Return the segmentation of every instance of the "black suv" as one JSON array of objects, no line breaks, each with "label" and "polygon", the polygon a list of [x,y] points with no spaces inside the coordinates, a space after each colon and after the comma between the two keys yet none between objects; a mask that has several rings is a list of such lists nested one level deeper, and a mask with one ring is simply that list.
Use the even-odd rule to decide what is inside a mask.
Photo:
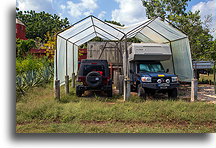
[{"label": "black suv", "polygon": [[112,81],[110,77],[108,64],[107,60],[97,60],[87,59],[83,59],[81,62],[78,74],[78,77],[77,82],[81,82],[82,84],[76,86],[76,95],[80,97],[86,90],[99,91],[104,91],[107,95],[108,97],[112,97]]}]

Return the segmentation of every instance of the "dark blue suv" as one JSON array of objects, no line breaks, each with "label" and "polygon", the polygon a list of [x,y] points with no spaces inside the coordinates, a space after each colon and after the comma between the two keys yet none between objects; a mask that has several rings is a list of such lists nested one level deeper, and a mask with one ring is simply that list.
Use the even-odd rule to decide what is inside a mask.
[{"label": "dark blue suv", "polygon": [[169,98],[177,99],[177,88],[179,85],[178,78],[176,75],[172,74],[168,74],[168,68],[165,73],[165,71],[161,63],[156,61],[140,61],[142,62],[138,62],[134,63],[134,68],[130,70],[132,83],[131,87],[133,91],[134,90],[137,91],[139,97],[146,98],[147,93],[148,94],[153,95],[157,92],[158,93],[168,93]]}]

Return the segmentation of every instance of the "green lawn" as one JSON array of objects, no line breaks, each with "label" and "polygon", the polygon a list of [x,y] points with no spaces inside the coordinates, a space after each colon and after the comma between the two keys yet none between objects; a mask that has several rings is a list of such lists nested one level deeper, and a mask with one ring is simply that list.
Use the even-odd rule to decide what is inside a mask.
[{"label": "green lawn", "polygon": [[143,101],[136,97],[132,97],[130,102],[123,102],[122,97],[116,96],[111,99],[100,97],[77,98],[74,94],[74,89],[69,96],[64,96],[64,89],[62,89],[61,95],[62,97],[60,102],[55,101],[53,98],[53,91],[52,84],[45,87],[39,87],[31,89],[26,95],[18,100],[16,106],[16,132],[19,133],[213,133],[216,131],[215,126],[216,121],[215,110],[215,105],[203,102],[197,102],[193,103],[181,101],[161,100],[151,100]]}]

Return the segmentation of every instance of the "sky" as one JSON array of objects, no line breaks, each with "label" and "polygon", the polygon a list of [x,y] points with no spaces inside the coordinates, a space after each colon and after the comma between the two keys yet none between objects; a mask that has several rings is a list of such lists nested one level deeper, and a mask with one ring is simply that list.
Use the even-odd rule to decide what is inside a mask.
[{"label": "sky", "polygon": [[[28,10],[34,10],[37,12],[44,11],[53,14],[58,14],[62,18],[67,17],[72,25],[76,22],[89,15],[93,15],[103,20],[112,20],[122,23],[120,24],[128,25],[136,23],[147,19],[145,9],[142,4],[141,0],[17,0],[16,5],[21,11]],[[194,12],[199,9],[203,21],[206,15],[213,15],[213,22],[211,26],[212,30],[214,30],[216,23],[216,0],[191,0],[188,4],[187,11],[192,10],[190,11]]]}]

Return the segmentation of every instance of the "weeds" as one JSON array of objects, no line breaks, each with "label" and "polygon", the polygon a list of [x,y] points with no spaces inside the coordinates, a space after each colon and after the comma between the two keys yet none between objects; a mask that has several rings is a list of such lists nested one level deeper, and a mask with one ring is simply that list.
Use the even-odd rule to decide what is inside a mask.
[{"label": "weeds", "polygon": [[[51,85],[49,85],[45,88],[37,87],[32,89],[27,95],[18,102],[16,106],[17,128],[17,132],[96,132],[161,132],[215,132],[215,104],[208,104],[204,102],[200,102],[190,103],[182,101],[162,100],[147,100],[145,101],[135,96],[131,97],[129,102],[122,102],[122,96],[116,96],[113,98],[99,97],[99,96],[88,98],[90,97],[76,97],[73,92],[75,90],[71,90],[72,93],[66,96],[62,90],[61,100],[59,103],[53,99],[53,89]],[[175,129],[171,131],[170,127]]]}]

